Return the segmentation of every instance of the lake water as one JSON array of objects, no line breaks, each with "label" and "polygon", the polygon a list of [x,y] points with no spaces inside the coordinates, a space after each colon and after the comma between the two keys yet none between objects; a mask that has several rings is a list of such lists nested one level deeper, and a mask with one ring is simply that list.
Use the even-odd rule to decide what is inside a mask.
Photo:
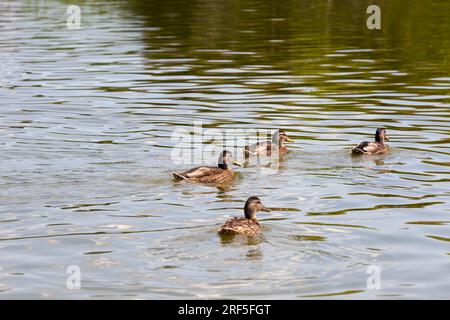
[{"label": "lake water", "polygon": [[[450,298],[450,18],[450,3],[441,1],[375,1],[381,6],[382,30],[367,30],[366,1],[203,1],[77,1],[81,9],[81,29],[67,29],[67,6],[74,1],[17,1],[2,1],[0,9],[0,299],[23,298],[54,299],[58,298],[237,299],[272,299],[337,298],[341,299]],[[201,122],[203,129],[285,129],[295,141],[275,174],[265,174],[256,166],[235,169],[238,177],[228,188],[173,182],[170,173],[202,163],[177,163],[171,154],[174,149],[173,131],[184,129],[192,132],[194,122]],[[265,232],[256,239],[238,238],[225,242],[217,236],[217,228],[230,216],[241,216],[246,198],[256,194],[273,212],[258,214]],[[372,138],[376,127],[387,127],[392,151],[388,156],[353,158],[348,147]],[[81,290],[67,287],[69,265],[81,271]],[[379,274],[380,290],[367,285],[368,277]],[[213,163],[216,159],[207,154],[203,163]],[[221,146],[216,139],[208,145]]]}]

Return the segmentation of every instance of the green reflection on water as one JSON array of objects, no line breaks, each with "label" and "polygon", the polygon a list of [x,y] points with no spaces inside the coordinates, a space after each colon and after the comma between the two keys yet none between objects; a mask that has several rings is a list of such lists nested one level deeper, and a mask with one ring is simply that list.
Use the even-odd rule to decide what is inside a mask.
[{"label": "green reflection on water", "polygon": [[[450,28],[450,3],[443,1],[398,0],[394,1],[362,1],[356,0],[324,1],[293,0],[281,1],[256,1],[252,0],[214,1],[196,0],[187,2],[179,0],[161,2],[157,0],[143,1],[132,0],[123,2],[125,6],[148,26],[161,28],[156,37],[151,31],[144,34],[144,38],[151,50],[163,42],[169,47],[172,38],[175,56],[180,52],[188,53],[190,57],[203,60],[208,59],[208,53],[201,50],[228,50],[247,54],[224,54],[223,59],[231,58],[241,64],[269,64],[295,74],[305,74],[310,75],[328,71],[327,66],[320,66],[323,55],[336,50],[336,59],[340,59],[339,54],[345,54],[345,49],[354,48],[378,49],[370,55],[375,59],[383,60],[386,67],[391,66],[395,69],[406,71],[415,70],[415,77],[428,77],[429,73],[447,75],[450,67],[450,39],[448,35]],[[375,3],[381,7],[382,23],[382,30],[369,30],[366,26],[366,7]],[[158,57],[158,52],[151,52],[147,56]],[[373,61],[367,60],[367,53],[364,60],[370,66]],[[211,57],[217,57],[212,51]]]}]

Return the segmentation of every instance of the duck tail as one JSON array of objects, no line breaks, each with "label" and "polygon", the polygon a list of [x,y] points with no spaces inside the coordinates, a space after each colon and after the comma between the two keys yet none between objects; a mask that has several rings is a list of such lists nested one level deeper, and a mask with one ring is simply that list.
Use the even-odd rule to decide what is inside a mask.
[{"label": "duck tail", "polygon": [[249,147],[247,146],[245,146],[242,150],[245,158],[248,158],[250,155]]},{"label": "duck tail", "polygon": [[188,178],[179,173],[172,173],[173,177],[177,180],[188,180]]},{"label": "duck tail", "polygon": [[362,142],[358,145],[350,150],[354,154],[367,154],[368,152],[364,150],[367,145],[368,147],[369,143],[370,142],[365,141],[363,142]]},{"label": "duck tail", "polygon": [[359,146],[352,148],[351,151],[353,154],[366,154],[367,152],[362,149],[359,148]]},{"label": "duck tail", "polygon": [[225,227],[223,226],[218,229],[218,234],[221,235],[236,235],[237,233],[236,231],[231,228]]}]

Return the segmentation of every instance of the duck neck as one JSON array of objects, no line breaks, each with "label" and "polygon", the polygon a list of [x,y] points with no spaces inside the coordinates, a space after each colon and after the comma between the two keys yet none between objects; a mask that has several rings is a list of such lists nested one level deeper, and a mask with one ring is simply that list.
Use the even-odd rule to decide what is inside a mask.
[{"label": "duck neck", "polygon": [[256,212],[253,208],[246,206],[245,205],[244,211],[246,219],[255,219],[256,217]]},{"label": "duck neck", "polygon": [[231,169],[231,165],[230,167],[227,163],[223,162],[225,163],[220,163],[219,162],[218,167],[224,170],[228,170]]},{"label": "duck neck", "polygon": [[384,145],[384,138],[380,137],[382,136],[377,134],[375,136],[375,141],[381,145]]},{"label": "duck neck", "polygon": [[278,135],[280,134],[275,134],[272,138],[272,143],[277,146],[282,148],[283,144],[281,137]]}]

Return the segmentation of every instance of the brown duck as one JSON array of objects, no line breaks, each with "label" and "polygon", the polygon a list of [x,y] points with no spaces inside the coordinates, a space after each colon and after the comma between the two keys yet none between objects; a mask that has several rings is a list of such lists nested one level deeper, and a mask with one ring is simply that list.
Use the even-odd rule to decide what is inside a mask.
[{"label": "brown duck", "polygon": [[271,141],[267,141],[251,145],[244,148],[244,157],[248,157],[251,155],[265,155],[269,156],[273,153],[278,153],[282,154],[286,153],[289,149],[285,146],[285,142],[293,142],[293,140],[289,138],[284,130],[277,131],[273,135]]},{"label": "brown duck", "polygon": [[221,235],[235,235],[239,234],[244,235],[249,235],[251,236],[256,235],[262,231],[262,228],[256,218],[256,212],[261,211],[270,212],[271,210],[267,208],[263,205],[258,197],[250,197],[246,202],[244,209],[245,217],[234,217],[230,219],[223,225],[219,228],[218,233]]},{"label": "brown duck", "polygon": [[377,128],[375,135],[375,142],[370,142],[366,141],[362,142],[351,150],[353,154],[363,154],[372,155],[385,154],[389,152],[389,146],[383,142],[386,140],[389,141],[389,138],[387,137],[385,128]]},{"label": "brown duck", "polygon": [[176,180],[185,180],[198,182],[205,183],[227,183],[232,181],[234,177],[234,174],[231,167],[232,164],[239,165],[239,164],[233,161],[233,157],[231,152],[224,150],[220,155],[218,159],[218,167],[204,166],[197,167],[180,173],[172,173],[172,174]]}]

